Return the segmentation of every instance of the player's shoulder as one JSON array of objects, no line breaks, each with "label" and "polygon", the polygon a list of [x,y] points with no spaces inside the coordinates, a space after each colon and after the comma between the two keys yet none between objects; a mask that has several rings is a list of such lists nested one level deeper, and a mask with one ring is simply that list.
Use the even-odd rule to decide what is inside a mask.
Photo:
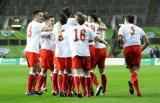
[{"label": "player's shoulder", "polygon": [[72,26],[77,25],[76,19],[74,18],[68,18],[67,23],[67,25],[71,25]]}]

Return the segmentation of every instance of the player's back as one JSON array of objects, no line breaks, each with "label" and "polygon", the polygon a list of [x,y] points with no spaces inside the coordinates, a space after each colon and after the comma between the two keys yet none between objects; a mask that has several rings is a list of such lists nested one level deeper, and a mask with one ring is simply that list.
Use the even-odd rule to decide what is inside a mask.
[{"label": "player's back", "polygon": [[124,39],[124,44],[125,48],[127,46],[137,45],[141,45],[141,39],[145,34],[143,30],[139,27],[133,24],[126,24],[121,27],[120,28],[118,34],[118,35],[122,35]]},{"label": "player's back", "polygon": [[87,26],[82,25],[79,25],[72,27],[67,31],[70,32],[69,40],[71,48],[72,54],[72,56],[77,56],[75,55],[84,56],[90,56],[89,47],[89,40],[94,40],[94,39],[96,36],[97,35],[93,32],[94,31],[88,28],[85,27]]},{"label": "player's back", "polygon": [[70,34],[71,33],[67,32],[67,29],[71,28],[69,27],[71,26],[66,24],[62,26],[62,33],[63,39],[64,40],[60,41],[59,42],[58,35],[59,34],[55,33],[55,42],[56,46],[55,51],[55,56],[58,57],[71,57],[70,45],[69,44],[68,36],[70,36]]},{"label": "player's back", "polygon": [[39,51],[40,36],[43,25],[42,23],[39,23],[35,21],[33,21],[29,23],[27,27],[27,44],[25,50],[26,51],[34,52],[38,53]]}]

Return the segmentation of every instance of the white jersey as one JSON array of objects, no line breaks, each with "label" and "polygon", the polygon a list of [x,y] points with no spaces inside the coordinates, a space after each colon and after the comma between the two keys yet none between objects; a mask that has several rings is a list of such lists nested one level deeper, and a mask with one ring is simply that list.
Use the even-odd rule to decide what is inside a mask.
[{"label": "white jersey", "polygon": [[96,36],[95,32],[89,28],[85,28],[87,27],[83,25],[76,25],[78,26],[71,27],[71,28],[67,30],[67,34],[68,33],[70,34],[69,38],[69,42],[71,49],[72,57],[79,56],[90,56],[89,45],[89,40],[94,40]]},{"label": "white jersey", "polygon": [[[92,29],[96,34],[97,32],[98,28],[99,30],[99,25],[97,23],[91,22],[93,23],[85,22],[84,25],[89,28]],[[94,41],[89,43],[91,44],[89,45],[95,45]]]},{"label": "white jersey", "polygon": [[41,45],[41,49],[50,50],[54,51],[54,42],[55,38],[53,34],[53,31],[43,31],[42,29],[41,36],[50,36],[50,38],[41,38],[41,42],[40,43]]},{"label": "white jersey", "polygon": [[78,25],[78,24],[75,18],[68,18],[67,23],[65,24],[72,26]]},{"label": "white jersey", "polygon": [[69,35],[70,37],[70,33],[66,32],[66,30],[70,28],[70,27],[71,26],[66,24],[62,26],[62,32],[63,40],[61,41],[58,40],[58,35],[56,27],[55,28],[54,32],[55,36],[55,45],[56,43],[55,50],[55,57],[61,57],[62,58],[71,57],[71,52],[69,43],[68,38]]},{"label": "white jersey", "polygon": [[[105,31],[100,29],[98,29],[97,32],[98,37],[103,38],[101,39],[105,39]],[[95,48],[99,48],[98,49],[102,48],[106,48],[106,45],[97,41],[95,41]]]},{"label": "white jersey", "polygon": [[25,49],[25,51],[37,53],[39,53],[39,48],[40,50],[39,46],[40,42],[40,38],[41,32],[43,25],[42,23],[39,23],[35,21],[33,21],[29,23],[27,27],[27,43]]},{"label": "white jersey", "polygon": [[120,28],[118,34],[118,35],[122,35],[124,39],[124,47],[136,45],[141,45],[141,40],[140,40],[145,34],[143,30],[139,27],[133,24],[126,24],[121,27]]}]

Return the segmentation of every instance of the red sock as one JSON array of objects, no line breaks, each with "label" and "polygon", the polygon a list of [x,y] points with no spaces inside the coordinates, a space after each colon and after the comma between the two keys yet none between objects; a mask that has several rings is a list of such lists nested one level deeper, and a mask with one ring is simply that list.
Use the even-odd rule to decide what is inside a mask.
[{"label": "red sock", "polygon": [[71,93],[72,85],[73,83],[71,82],[73,82],[72,78],[73,79],[72,75],[68,75],[68,93]]},{"label": "red sock", "polygon": [[31,93],[32,91],[32,87],[34,80],[34,78],[35,76],[31,74],[29,74],[28,77],[28,82],[27,89],[27,93]]},{"label": "red sock", "polygon": [[68,86],[68,74],[64,74],[63,77],[64,75],[63,79],[64,77],[63,88],[64,86],[64,91],[67,92]]},{"label": "red sock", "polygon": [[86,96],[90,97],[91,95],[91,77],[86,77],[85,80],[85,86],[86,84],[85,88],[86,86],[86,92],[87,90]]},{"label": "red sock", "polygon": [[107,80],[106,74],[101,74],[101,78],[102,86],[102,93],[105,93],[106,92],[106,88]]},{"label": "red sock", "polygon": [[32,91],[35,91],[36,89],[38,77],[38,74],[35,74],[32,86]]},{"label": "red sock", "polygon": [[38,78],[38,87],[37,91],[40,92],[41,90],[42,84],[43,86],[44,76],[43,75],[39,75]]},{"label": "red sock", "polygon": [[71,87],[71,92],[73,92],[75,87],[74,78],[74,76],[72,76],[72,79],[71,84],[72,82]]},{"label": "red sock", "polygon": [[74,83],[78,94],[80,94],[80,77],[78,76],[74,76]]},{"label": "red sock", "polygon": [[59,92],[63,92],[63,87],[64,89],[63,85],[64,77],[63,79],[63,74],[58,74],[58,79],[57,77],[58,81],[57,79],[58,83],[58,86]]},{"label": "red sock", "polygon": [[47,76],[46,74],[44,77],[43,84],[43,88],[46,88]]},{"label": "red sock", "polygon": [[138,94],[140,93],[140,90],[138,82],[138,73],[136,71],[132,73],[131,76],[131,82],[135,88]]},{"label": "red sock", "polygon": [[52,92],[57,92],[58,88],[57,87],[57,73],[53,73],[52,76]]},{"label": "red sock", "polygon": [[85,93],[87,93],[86,90],[85,80],[85,76],[81,76],[80,78],[82,86],[83,93],[87,94]]},{"label": "red sock", "polygon": [[98,81],[95,73],[94,72],[90,72],[91,77],[92,81],[95,85],[97,87],[100,85]]},{"label": "red sock", "polygon": [[133,85],[135,81],[138,77],[138,74],[135,70],[135,72],[131,73],[131,77],[130,80],[131,78],[131,82]]}]

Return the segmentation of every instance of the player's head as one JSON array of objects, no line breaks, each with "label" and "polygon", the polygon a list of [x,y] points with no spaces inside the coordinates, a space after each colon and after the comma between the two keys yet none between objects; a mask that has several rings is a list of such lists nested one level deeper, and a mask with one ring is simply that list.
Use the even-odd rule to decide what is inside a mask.
[{"label": "player's head", "polygon": [[44,19],[44,20],[49,26],[53,26],[54,24],[54,20],[53,16],[46,16]]},{"label": "player's head", "polygon": [[64,7],[62,10],[63,13],[69,18],[71,13],[70,10],[70,8],[68,7]]},{"label": "player's head", "polygon": [[48,17],[49,19],[49,13],[47,12],[43,12],[43,18],[45,21]]},{"label": "player's head", "polygon": [[43,19],[43,14],[41,10],[37,10],[33,12],[34,18],[36,21],[41,22]]},{"label": "player's head", "polygon": [[63,13],[61,13],[58,18],[58,21],[63,25],[67,23],[67,16]]},{"label": "player's head", "polygon": [[88,17],[88,22],[98,22],[98,19],[97,15],[93,14],[90,14]]},{"label": "player's head", "polygon": [[83,25],[85,21],[85,17],[83,13],[81,12],[77,12],[75,15],[76,21],[81,25]]},{"label": "player's head", "polygon": [[134,24],[134,16],[128,15],[130,16],[126,16],[125,19],[125,23],[129,23]]}]

